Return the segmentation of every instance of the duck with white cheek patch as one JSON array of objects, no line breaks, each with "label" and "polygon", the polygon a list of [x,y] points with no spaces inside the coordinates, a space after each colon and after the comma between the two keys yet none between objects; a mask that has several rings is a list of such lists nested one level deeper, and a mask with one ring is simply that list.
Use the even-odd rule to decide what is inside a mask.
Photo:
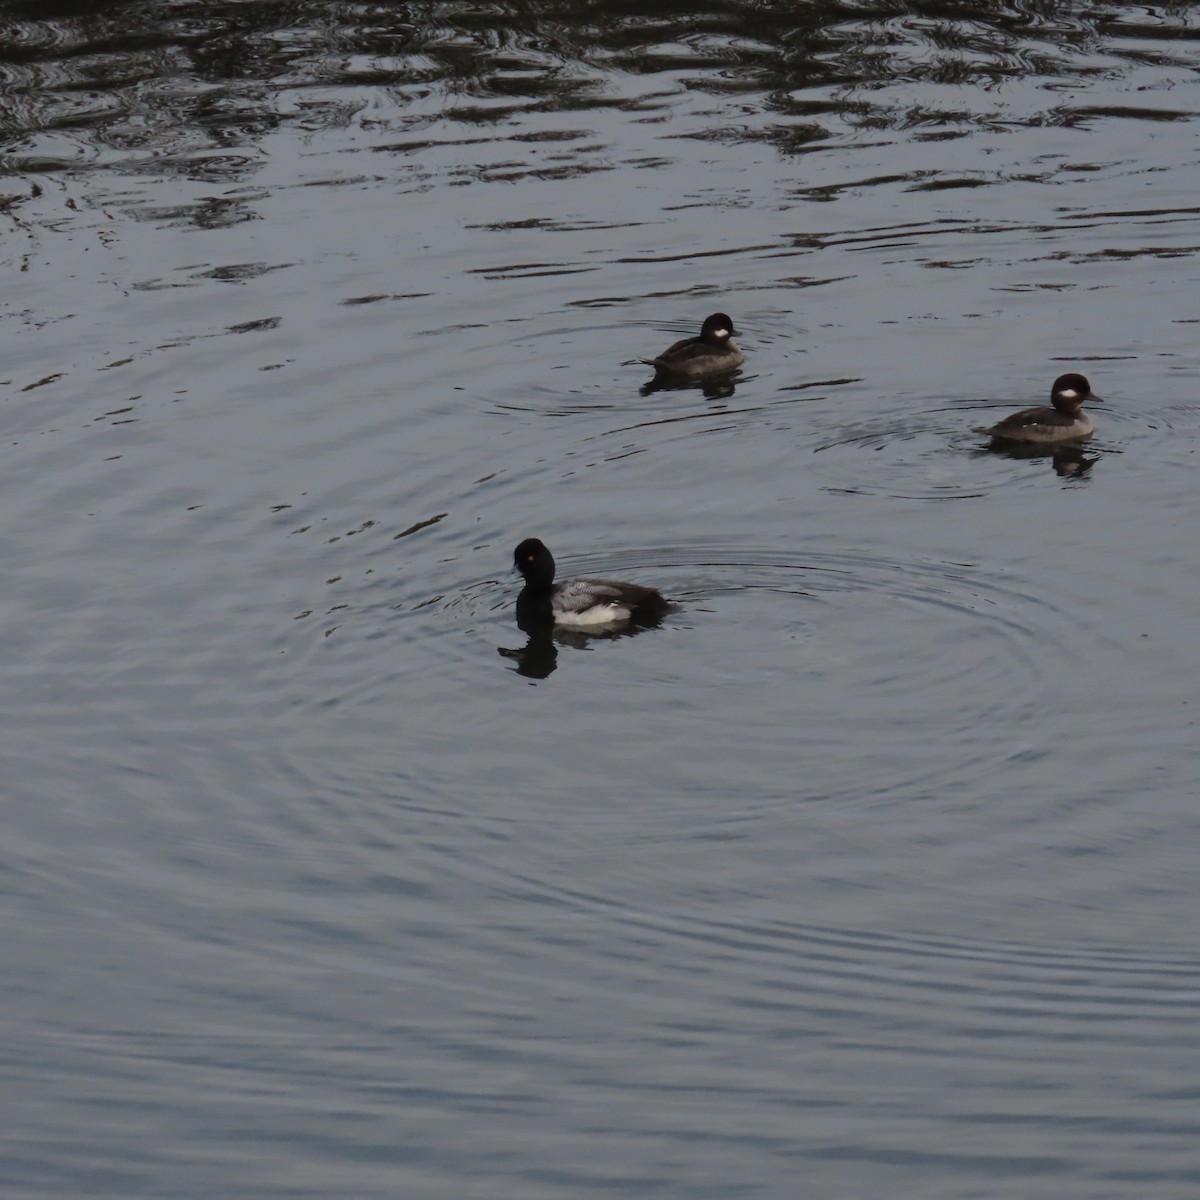
[{"label": "duck with white cheek patch", "polygon": [[741,351],[731,339],[737,333],[729,316],[723,313],[715,313],[706,318],[698,336],[677,341],[656,358],[642,360],[656,369],[656,381],[678,381],[693,380],[731,372],[743,363],[744,357]]},{"label": "duck with white cheek patch", "polygon": [[975,432],[985,434],[1000,442],[1039,443],[1053,443],[1088,438],[1095,430],[1088,415],[1081,410],[1085,400],[1100,401],[1092,393],[1088,380],[1080,374],[1070,373],[1056,379],[1052,388],[1051,399],[1053,407],[1043,406],[1022,410],[989,427],[975,427]]}]

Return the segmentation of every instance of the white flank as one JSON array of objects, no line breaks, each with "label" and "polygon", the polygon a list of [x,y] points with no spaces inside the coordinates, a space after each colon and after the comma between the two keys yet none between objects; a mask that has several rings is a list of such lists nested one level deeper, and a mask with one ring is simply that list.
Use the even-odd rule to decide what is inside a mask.
[{"label": "white flank", "polygon": [[592,627],[617,623],[628,620],[630,616],[629,608],[616,604],[598,604],[582,610],[574,611],[554,610],[554,620],[556,624],[577,627]]}]

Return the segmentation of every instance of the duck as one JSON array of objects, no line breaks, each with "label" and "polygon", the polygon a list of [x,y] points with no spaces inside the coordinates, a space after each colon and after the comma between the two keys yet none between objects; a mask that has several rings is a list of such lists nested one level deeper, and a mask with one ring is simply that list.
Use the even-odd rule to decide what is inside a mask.
[{"label": "duck", "polygon": [[604,579],[572,579],[554,582],[556,563],[549,549],[538,538],[526,538],[514,550],[514,567],[526,582],[517,599],[517,622],[523,628],[553,625],[580,628],[611,626],[620,624],[654,622],[672,608],[672,603],[654,588],[638,584]]},{"label": "duck", "polygon": [[985,434],[1001,441],[1032,443],[1052,443],[1085,438],[1092,435],[1094,428],[1089,416],[1081,410],[1085,400],[1099,401],[1101,397],[1093,396],[1088,380],[1082,374],[1070,373],[1059,377],[1054,381],[1051,392],[1052,407],[1046,406],[1035,407],[1016,412],[991,427],[975,427],[974,432]]},{"label": "duck", "polygon": [[655,358],[642,360],[656,369],[656,378],[678,379],[696,379],[732,371],[743,363],[744,355],[731,339],[737,333],[729,316],[724,313],[714,313],[706,318],[697,337],[683,339],[674,343]]}]

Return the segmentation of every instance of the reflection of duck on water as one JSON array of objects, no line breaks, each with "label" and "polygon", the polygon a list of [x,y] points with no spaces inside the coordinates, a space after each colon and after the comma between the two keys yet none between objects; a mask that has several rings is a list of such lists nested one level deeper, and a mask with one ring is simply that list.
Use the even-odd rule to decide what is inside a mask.
[{"label": "reflection of duck on water", "polygon": [[526,645],[520,649],[498,647],[498,652],[501,656],[515,661],[517,673],[527,678],[540,679],[546,678],[556,669],[558,653],[550,627],[544,626],[527,631],[529,635]]},{"label": "reflection of duck on water", "polygon": [[528,678],[545,679],[556,669],[559,645],[583,650],[598,639],[615,640],[639,635],[656,626],[659,622],[629,623],[623,626],[587,630],[556,625],[536,625],[523,629],[529,636],[523,648],[497,647],[500,656],[516,661],[516,673]]},{"label": "reflection of duck on water", "polygon": [[995,439],[989,446],[980,448],[977,453],[1004,457],[1016,460],[1025,460],[1049,458],[1057,475],[1068,478],[1078,478],[1087,474],[1099,459],[1099,454],[1087,454],[1081,444],[1070,442],[1061,444],[1023,443]]},{"label": "reflection of duck on water", "polygon": [[643,384],[639,390],[639,394],[644,397],[651,395],[656,392],[665,391],[699,390],[707,400],[724,400],[734,395],[736,390],[735,377],[730,375],[720,375],[699,380],[680,379],[673,376],[657,376]]},{"label": "reflection of duck on water", "polygon": [[1063,477],[1081,477],[1089,472],[1094,463],[1098,460],[1098,455],[1086,456],[1080,446],[1063,446],[1055,449],[1052,455],[1053,464],[1056,474]]}]

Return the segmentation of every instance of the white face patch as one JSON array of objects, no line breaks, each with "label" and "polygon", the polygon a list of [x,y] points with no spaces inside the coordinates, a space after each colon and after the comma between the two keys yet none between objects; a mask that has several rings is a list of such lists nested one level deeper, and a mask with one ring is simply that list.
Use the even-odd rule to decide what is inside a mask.
[{"label": "white face patch", "polygon": [[1075,400],[1078,396],[1078,392],[1073,389],[1066,389],[1058,393],[1059,397],[1066,400]]},{"label": "white face patch", "polygon": [[724,328],[718,328],[713,331],[712,336],[718,339],[724,340],[731,336],[731,330]]}]

